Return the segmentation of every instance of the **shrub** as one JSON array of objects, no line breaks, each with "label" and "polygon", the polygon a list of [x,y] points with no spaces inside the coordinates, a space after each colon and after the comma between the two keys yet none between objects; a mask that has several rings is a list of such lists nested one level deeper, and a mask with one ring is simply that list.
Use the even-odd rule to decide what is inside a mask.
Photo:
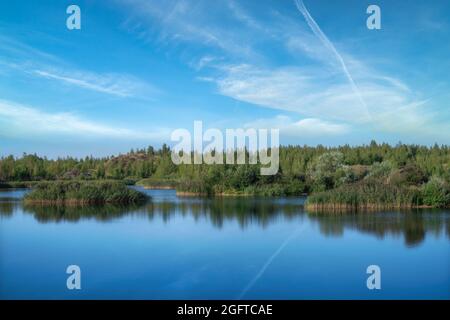
[{"label": "shrub", "polygon": [[424,172],[417,166],[413,164],[409,164],[403,167],[402,167],[397,170],[393,171],[389,177],[389,183],[396,185],[418,185],[426,182],[427,178]]},{"label": "shrub", "polygon": [[450,206],[450,188],[448,183],[444,179],[433,176],[422,188],[422,193],[423,203],[426,205],[436,207],[446,207]]},{"label": "shrub", "polygon": [[333,152],[328,152],[321,155],[312,162],[308,169],[308,174],[313,182],[313,190],[318,191],[322,191],[334,188],[335,186],[335,182],[345,175],[343,168],[343,160],[344,158],[342,152],[331,151]]},{"label": "shrub", "polygon": [[390,161],[387,160],[382,162],[377,162],[372,165],[366,177],[364,178],[370,179],[368,178],[384,179],[388,177],[395,168],[394,164]]}]

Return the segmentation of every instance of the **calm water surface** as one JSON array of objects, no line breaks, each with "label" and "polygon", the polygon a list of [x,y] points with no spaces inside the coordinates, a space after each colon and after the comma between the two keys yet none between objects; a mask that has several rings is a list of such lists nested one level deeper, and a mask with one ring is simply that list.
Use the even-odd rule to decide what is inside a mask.
[{"label": "calm water surface", "polygon": [[[0,191],[0,298],[88,299],[105,298],[138,299],[249,299],[360,298],[364,299],[401,298],[407,299],[450,298],[450,210],[425,210],[410,212],[390,212],[350,215],[318,215],[304,212],[302,205],[305,198],[277,198],[273,199],[241,198],[206,199],[177,197],[173,190],[145,190],[152,198],[146,205],[138,207],[120,207],[110,206],[77,208],[24,206],[21,201],[26,190]],[[71,290],[66,289],[66,267],[73,264],[80,266],[82,290]],[[368,290],[366,286],[366,267],[373,264],[381,267],[381,290]]]}]

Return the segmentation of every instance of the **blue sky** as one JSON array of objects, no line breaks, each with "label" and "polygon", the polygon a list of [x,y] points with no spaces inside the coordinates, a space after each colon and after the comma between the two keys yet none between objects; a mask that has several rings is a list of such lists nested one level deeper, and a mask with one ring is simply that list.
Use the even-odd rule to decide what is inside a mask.
[{"label": "blue sky", "polygon": [[[108,155],[151,144],[157,146],[170,141],[170,133],[177,128],[193,129],[193,120],[202,120],[205,128],[279,128],[281,144],[333,145],[369,143],[372,139],[387,143],[450,144],[450,5],[448,1],[408,1],[316,0],[206,1],[158,1],[138,0],[90,1],[30,1],[1,1],[0,9],[0,155],[34,153],[51,157],[62,156]],[[368,30],[366,9],[371,3],[381,7],[381,30]],[[68,30],[66,9],[72,3],[81,7],[81,30]]]}]

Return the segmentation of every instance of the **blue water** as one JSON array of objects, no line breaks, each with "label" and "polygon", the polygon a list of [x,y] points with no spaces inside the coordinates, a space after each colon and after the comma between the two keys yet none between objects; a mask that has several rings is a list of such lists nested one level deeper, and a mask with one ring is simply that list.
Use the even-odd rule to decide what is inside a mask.
[{"label": "blue water", "polygon": [[[5,299],[92,299],[103,298],[138,299],[365,299],[395,298],[410,299],[450,299],[450,210],[426,210],[411,212],[390,212],[350,215],[317,215],[305,213],[302,206],[305,198],[228,198],[218,199],[178,198],[173,190],[146,190],[152,199],[144,206],[131,208],[110,207],[62,208],[24,207],[21,200],[26,190],[0,191],[0,298]],[[366,267],[374,264],[381,267],[381,290],[369,290],[366,285]],[[81,290],[68,290],[66,268],[70,265],[78,265],[81,270]]]}]

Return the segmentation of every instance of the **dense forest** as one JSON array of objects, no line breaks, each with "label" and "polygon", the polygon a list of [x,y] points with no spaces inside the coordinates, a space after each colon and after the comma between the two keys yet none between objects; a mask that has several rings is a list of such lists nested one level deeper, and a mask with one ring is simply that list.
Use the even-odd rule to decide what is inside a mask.
[{"label": "dense forest", "polygon": [[48,180],[123,180],[130,184],[136,183],[149,187],[175,187],[181,193],[190,194],[221,195],[229,194],[262,195],[266,196],[312,194],[310,204],[336,203],[346,205],[363,202],[367,206],[386,202],[400,206],[450,206],[450,148],[446,146],[426,146],[398,144],[394,146],[372,142],[368,145],[358,146],[347,145],[336,147],[282,146],[279,151],[280,157],[280,167],[278,173],[272,176],[260,175],[260,165],[184,165],[176,165],[171,161],[171,149],[165,144],[158,150],[151,147],[134,150],[122,155],[99,158],[89,157],[80,159],[71,157],[50,159],[36,155],[25,154],[21,157],[8,156],[0,158],[0,183],[4,186],[13,186],[24,182]]}]

